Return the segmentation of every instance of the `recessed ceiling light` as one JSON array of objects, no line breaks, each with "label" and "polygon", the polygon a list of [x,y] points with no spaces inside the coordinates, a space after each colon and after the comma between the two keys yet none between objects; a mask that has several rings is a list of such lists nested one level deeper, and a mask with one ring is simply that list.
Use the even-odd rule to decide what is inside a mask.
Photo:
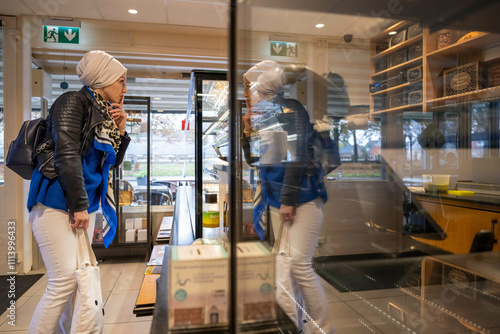
[{"label": "recessed ceiling light", "polygon": [[392,31],[387,34],[392,35],[398,34],[397,33],[397,31]]},{"label": "recessed ceiling light", "polygon": [[137,14],[138,12],[138,11],[134,9],[130,9],[127,11],[131,14]]},{"label": "recessed ceiling light", "polygon": [[317,29],[318,28],[321,28],[325,26],[326,25],[319,23],[321,24],[316,24]]},{"label": "recessed ceiling light", "polygon": [[153,100],[161,100],[161,98],[159,97],[154,97]]}]

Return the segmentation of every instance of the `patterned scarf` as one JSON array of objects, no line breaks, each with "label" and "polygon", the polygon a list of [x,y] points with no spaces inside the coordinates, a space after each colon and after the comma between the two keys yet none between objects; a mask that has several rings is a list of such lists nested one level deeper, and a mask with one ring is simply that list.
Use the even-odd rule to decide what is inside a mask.
[{"label": "patterned scarf", "polygon": [[90,88],[89,89],[93,94],[97,102],[101,107],[100,113],[105,119],[105,121],[97,125],[94,138],[94,148],[104,152],[101,164],[103,180],[103,184],[107,184],[107,188],[102,187],[101,196],[101,205],[103,213],[107,223],[103,230],[104,244],[106,248],[110,245],[115,235],[117,226],[116,205],[114,198],[114,194],[112,178],[112,171],[111,167],[115,162],[117,153],[121,142],[119,130],[108,111],[109,103],[103,99],[101,95],[94,90]]}]

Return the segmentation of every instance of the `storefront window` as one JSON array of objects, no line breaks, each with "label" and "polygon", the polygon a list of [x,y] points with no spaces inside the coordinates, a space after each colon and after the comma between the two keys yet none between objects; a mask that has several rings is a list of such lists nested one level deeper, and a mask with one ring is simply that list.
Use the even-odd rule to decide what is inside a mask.
[{"label": "storefront window", "polygon": [[489,103],[478,103],[476,104],[472,104],[471,109],[471,154],[472,158],[488,158],[490,153],[491,133],[491,117],[492,111]]},{"label": "storefront window", "polygon": [[350,122],[344,119],[340,120],[339,125],[331,130],[331,136],[335,137],[335,131],[338,131],[339,149],[342,165],[329,175],[330,179],[336,178],[343,179],[380,179],[381,175],[381,135],[380,130],[381,124],[379,120],[368,120],[367,118],[361,121],[364,125],[352,125],[353,121]]}]

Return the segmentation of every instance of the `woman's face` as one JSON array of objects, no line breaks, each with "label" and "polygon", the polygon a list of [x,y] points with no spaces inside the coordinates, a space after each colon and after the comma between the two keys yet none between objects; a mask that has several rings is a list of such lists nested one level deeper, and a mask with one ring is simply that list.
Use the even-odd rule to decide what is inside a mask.
[{"label": "woman's face", "polygon": [[119,103],[122,98],[127,91],[126,84],[126,78],[127,77],[123,76],[116,81],[112,84],[106,87],[101,88],[97,89],[97,90],[105,100],[110,102],[113,103]]},{"label": "woman's face", "polygon": [[250,108],[255,106],[258,102],[262,100],[262,94],[257,91],[249,80],[244,76],[243,78],[244,80],[244,97],[246,98],[246,102],[247,108]]}]

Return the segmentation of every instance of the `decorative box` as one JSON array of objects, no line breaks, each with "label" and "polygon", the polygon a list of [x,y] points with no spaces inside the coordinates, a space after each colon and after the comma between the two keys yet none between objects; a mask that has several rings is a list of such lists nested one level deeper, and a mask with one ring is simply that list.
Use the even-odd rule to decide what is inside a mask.
[{"label": "decorative box", "polygon": [[386,40],[381,41],[377,43],[376,44],[375,49],[376,47],[376,53],[379,53],[389,48],[390,39],[386,39]]},{"label": "decorative box", "polygon": [[414,104],[422,102],[423,98],[423,94],[422,90],[416,90],[414,91],[410,91],[408,94],[408,104]]},{"label": "decorative box", "polygon": [[444,97],[477,90],[483,87],[484,79],[481,67],[482,63],[476,61],[453,68],[444,71]]},{"label": "decorative box", "polygon": [[409,27],[408,28],[408,39],[410,39],[418,35],[422,34],[422,28],[420,24],[421,23],[418,23],[413,25]]},{"label": "decorative box", "polygon": [[420,81],[416,82],[410,83],[408,90],[409,93],[416,91],[422,90],[422,83],[423,82]]},{"label": "decorative box", "polygon": [[407,61],[407,50],[405,49],[390,56],[390,67],[393,67],[403,63]]},{"label": "decorative box", "polygon": [[397,33],[390,38],[390,43],[389,47],[392,47],[406,40],[406,30],[404,30]]},{"label": "decorative box", "polygon": [[375,62],[375,72],[379,72],[384,70],[387,69],[387,58],[385,57],[378,59]]},{"label": "decorative box", "polygon": [[374,111],[380,111],[386,109],[386,100],[385,93],[384,95],[376,96],[376,99],[375,96],[373,101],[374,103]]},{"label": "decorative box", "polygon": [[422,44],[420,43],[421,44],[414,45],[408,48],[408,60],[411,60],[419,57],[422,56]]},{"label": "decorative box", "polygon": [[389,96],[389,108],[396,108],[402,106],[407,105],[407,96],[406,92],[401,92]]},{"label": "decorative box", "polygon": [[387,79],[387,85],[390,89],[390,87],[394,87],[402,84],[406,82],[407,80],[407,74],[406,70],[405,70],[398,72],[396,75],[392,76]]},{"label": "decorative box", "polygon": [[408,81],[411,81],[422,80],[422,65],[421,65],[414,67],[407,70],[407,75]]},{"label": "decorative box", "polygon": [[486,64],[487,72],[487,85],[488,87],[492,87],[499,86],[500,84],[500,58],[498,58],[491,61],[490,61]]}]

